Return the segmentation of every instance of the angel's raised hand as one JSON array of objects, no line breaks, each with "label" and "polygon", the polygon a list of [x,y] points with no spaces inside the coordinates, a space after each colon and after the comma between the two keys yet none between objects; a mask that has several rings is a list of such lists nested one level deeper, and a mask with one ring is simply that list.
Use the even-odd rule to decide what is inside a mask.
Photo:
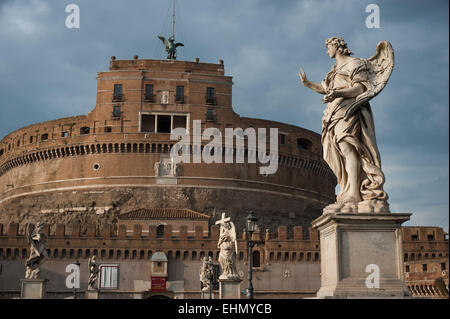
[{"label": "angel's raised hand", "polygon": [[308,81],[306,75],[306,74],[303,69],[300,69],[299,76],[301,80],[303,85],[305,85]]}]

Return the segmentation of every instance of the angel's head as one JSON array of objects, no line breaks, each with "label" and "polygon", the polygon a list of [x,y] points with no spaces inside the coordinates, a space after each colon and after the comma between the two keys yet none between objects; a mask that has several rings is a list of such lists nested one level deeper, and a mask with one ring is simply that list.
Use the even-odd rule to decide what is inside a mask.
[{"label": "angel's head", "polygon": [[42,230],[46,224],[46,223],[41,221],[42,222],[38,222],[36,225],[36,227],[38,230]]},{"label": "angel's head", "polygon": [[335,37],[337,36],[326,39],[325,44],[327,48],[327,53],[330,57],[331,58],[335,58],[337,52],[341,53],[340,54],[349,56],[353,54],[347,46],[347,44],[343,38],[341,37]]},{"label": "angel's head", "polygon": [[232,228],[231,223],[229,222],[225,222],[223,225],[224,228],[228,230]]}]

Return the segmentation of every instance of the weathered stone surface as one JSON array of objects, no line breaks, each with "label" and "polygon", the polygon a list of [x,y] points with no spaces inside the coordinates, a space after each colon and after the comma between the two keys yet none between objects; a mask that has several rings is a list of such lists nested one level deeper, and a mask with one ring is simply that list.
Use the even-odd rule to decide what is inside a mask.
[{"label": "weathered stone surface", "polygon": [[[404,283],[403,268],[403,257],[401,224],[409,219],[410,214],[355,214],[335,213],[321,216],[313,222],[313,227],[320,229],[321,269],[321,287],[317,293],[317,297],[322,298],[402,298],[409,295]],[[368,282],[372,274],[375,278]],[[379,270],[379,276],[375,275]]]}]

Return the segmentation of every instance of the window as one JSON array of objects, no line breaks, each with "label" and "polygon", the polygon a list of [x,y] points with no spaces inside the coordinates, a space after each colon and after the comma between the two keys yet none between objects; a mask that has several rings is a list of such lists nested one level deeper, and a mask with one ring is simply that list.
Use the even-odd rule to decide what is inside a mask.
[{"label": "window", "polygon": [[282,134],[280,134],[280,143],[281,145],[285,145],[286,143],[286,135]]},{"label": "window", "polygon": [[252,267],[260,267],[260,252],[256,250],[254,252],[253,250],[252,257]]},{"label": "window", "polygon": [[155,115],[153,115],[143,114],[141,117],[141,132],[155,132]]},{"label": "window", "polygon": [[434,233],[432,234],[428,234],[427,237],[428,241],[434,241],[435,239]]},{"label": "window", "polygon": [[215,89],[210,87],[208,87],[206,93],[206,104],[215,104]]},{"label": "window", "polygon": [[208,109],[206,115],[206,120],[209,121],[213,121],[215,120],[215,116],[214,111],[213,109]]},{"label": "window", "polygon": [[20,144],[20,140],[17,141],[17,145],[19,148]]},{"label": "window", "polygon": [[182,116],[174,115],[173,118],[173,124],[172,130],[178,128],[186,128],[187,117],[186,116]]},{"label": "window", "polygon": [[1,157],[4,153],[4,150],[2,149],[0,149],[0,155]]},{"label": "window", "polygon": [[163,238],[164,236],[164,225],[158,225],[156,229],[156,237],[159,238]]},{"label": "window", "polygon": [[61,131],[61,137],[63,137],[64,138],[68,136],[68,132],[67,131],[63,131],[62,133]]},{"label": "window", "polygon": [[441,271],[442,271],[446,270],[446,264],[445,263],[441,263]]},{"label": "window", "polygon": [[141,114],[140,132],[151,133],[157,132],[158,133],[171,133],[174,129],[179,128],[187,129],[187,115],[163,114]]},{"label": "window", "polygon": [[103,264],[99,266],[100,270],[100,273],[99,288],[117,289],[118,287],[118,278],[119,266],[116,264]]},{"label": "window", "polygon": [[418,234],[412,234],[411,236],[411,240],[414,241],[420,240],[419,239]]},{"label": "window", "polygon": [[42,134],[41,137],[41,141],[48,140],[48,134],[46,133],[44,134]]},{"label": "window", "polygon": [[153,84],[146,84],[145,87],[145,100],[151,102],[153,102]]},{"label": "window", "polygon": [[410,272],[410,268],[409,265],[406,265],[405,268],[405,272],[408,273]]},{"label": "window", "polygon": [[80,130],[80,135],[85,135],[90,133],[90,128],[88,127],[81,127]]},{"label": "window", "polygon": [[184,86],[176,86],[176,99],[175,97],[176,102],[183,103],[184,103]]},{"label": "window", "polygon": [[30,136],[30,144],[32,144],[34,139],[33,136]]},{"label": "window", "polygon": [[104,127],[104,132],[107,133],[108,133],[112,132],[112,127],[108,126],[106,127]]},{"label": "window", "polygon": [[312,144],[309,140],[301,138],[297,139],[297,148],[300,150],[311,150]]},{"label": "window", "polygon": [[121,116],[121,106],[119,105],[115,105],[117,106],[113,106],[113,110],[112,117],[115,118],[120,118]]},{"label": "window", "polygon": [[423,264],[422,267],[423,272],[427,272],[427,264]]},{"label": "window", "polygon": [[170,133],[171,131],[171,116],[169,115],[158,115],[157,120],[157,132],[160,133]]},{"label": "window", "polygon": [[122,85],[120,84],[114,84],[114,91],[113,100],[121,100],[122,98]]}]

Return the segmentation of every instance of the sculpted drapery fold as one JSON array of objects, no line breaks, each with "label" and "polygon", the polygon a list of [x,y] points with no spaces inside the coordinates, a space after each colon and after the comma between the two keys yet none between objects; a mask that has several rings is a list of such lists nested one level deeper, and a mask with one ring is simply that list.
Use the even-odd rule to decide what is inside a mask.
[{"label": "sculpted drapery fold", "polygon": [[[337,177],[339,182],[340,192],[337,198],[338,202],[344,200],[349,186],[345,169],[345,158],[337,144],[344,140],[355,148],[361,159],[361,181],[360,192],[363,200],[387,200],[389,196],[383,191],[384,175],[381,169],[380,157],[376,142],[373,118],[371,108],[368,102],[359,108],[348,120],[344,119],[347,109],[355,102],[356,98],[345,98],[340,97],[327,104],[322,121],[322,141],[324,158]],[[367,91],[370,85],[368,77],[369,67],[365,60],[354,58],[349,62],[337,69],[336,64],[321,83],[326,91],[350,88],[357,83],[361,83]]]}]

